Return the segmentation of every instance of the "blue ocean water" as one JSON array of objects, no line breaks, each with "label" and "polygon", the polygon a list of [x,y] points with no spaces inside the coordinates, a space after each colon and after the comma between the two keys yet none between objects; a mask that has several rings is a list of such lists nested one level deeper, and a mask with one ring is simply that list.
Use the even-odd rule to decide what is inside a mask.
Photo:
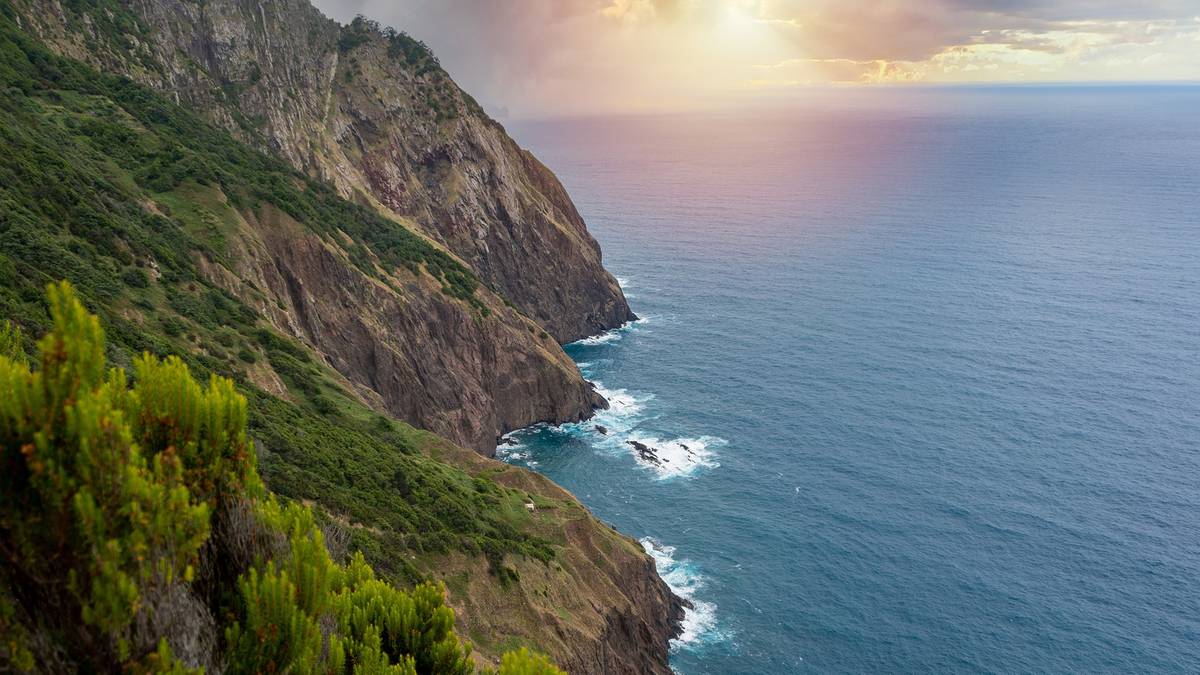
[{"label": "blue ocean water", "polygon": [[[592,423],[517,432],[518,446],[502,448],[509,461],[534,467],[577,494],[598,516],[646,542],[668,581],[697,604],[672,655],[680,673],[903,672],[1200,672],[1200,88],[1097,88],[856,91],[823,97],[785,112],[510,123],[510,131],[563,178],[643,321],[567,349],[614,403]],[[659,463],[639,458],[629,439],[659,448]]]}]

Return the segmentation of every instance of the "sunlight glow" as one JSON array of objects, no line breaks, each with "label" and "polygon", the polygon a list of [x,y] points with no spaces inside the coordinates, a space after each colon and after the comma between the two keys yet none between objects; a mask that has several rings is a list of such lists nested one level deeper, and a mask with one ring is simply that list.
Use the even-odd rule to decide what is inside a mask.
[{"label": "sunlight glow", "polygon": [[[354,3],[357,12],[394,7],[393,16],[415,35],[443,35],[432,44],[456,77],[505,109],[586,112],[611,109],[634,111],[726,106],[738,95],[769,102],[810,87],[892,85],[906,83],[1116,81],[1200,81],[1200,17],[1177,0],[1149,0],[1129,4],[1129,16],[1111,17],[1076,0],[1036,2],[1037,9],[1020,10],[1029,2],[1009,2],[1013,11],[1000,12],[987,9],[1003,0],[944,0],[928,3],[893,0],[508,0],[504,2],[453,0],[398,2],[394,0],[316,0],[320,3]],[[474,35],[497,57],[479,58],[480,50],[467,50],[464,34]]]},{"label": "sunlight glow", "polygon": [[750,13],[737,2],[733,2],[724,7],[722,26],[723,30],[729,33],[745,35],[750,34],[756,26],[756,20]]}]

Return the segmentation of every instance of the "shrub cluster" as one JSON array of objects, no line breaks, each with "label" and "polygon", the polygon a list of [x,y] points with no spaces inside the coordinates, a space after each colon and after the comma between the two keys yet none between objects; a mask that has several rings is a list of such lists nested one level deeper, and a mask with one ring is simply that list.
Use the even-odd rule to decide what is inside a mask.
[{"label": "shrub cluster", "polygon": [[[473,673],[470,645],[458,640],[442,588],[425,583],[405,592],[379,580],[359,552],[345,566],[334,563],[310,508],[269,495],[258,478],[253,451],[246,436],[247,403],[229,380],[213,376],[206,387],[197,383],[180,359],[142,356],[135,363],[132,387],[123,369],[106,369],[104,331],[66,282],[48,287],[52,329],[38,344],[37,369],[25,360],[19,333],[8,326],[0,330],[0,541],[0,667],[29,671],[52,663],[65,670],[182,672],[186,664],[173,653],[175,635],[156,631],[161,615],[206,594],[196,588],[197,570],[232,563],[203,559],[238,547],[218,537],[281,541],[279,547],[259,546],[239,574],[235,589],[218,589],[192,618],[198,630],[205,617],[224,626],[212,655],[189,654],[191,662],[204,657],[234,673]],[[505,656],[499,672],[506,675],[558,673],[546,659],[523,652]],[[267,532],[264,536],[214,526],[225,515],[249,503],[255,516],[241,527]]]}]

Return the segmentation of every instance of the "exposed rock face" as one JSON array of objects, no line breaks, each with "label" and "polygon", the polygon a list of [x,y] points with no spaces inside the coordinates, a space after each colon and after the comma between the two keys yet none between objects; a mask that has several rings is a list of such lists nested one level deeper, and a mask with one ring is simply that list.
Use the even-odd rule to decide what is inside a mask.
[{"label": "exposed rock face", "polygon": [[390,36],[362,22],[342,28],[303,0],[209,0],[200,4],[183,0],[125,0],[124,4],[145,23],[143,34],[108,44],[89,23],[62,9],[57,0],[24,0],[40,10],[30,15],[36,29],[65,53],[113,69],[168,92],[249,141],[267,147],[309,173],[335,184],[344,196],[359,196],[403,217],[465,261],[485,283],[541,324],[562,344],[620,325],[634,317],[614,279],[602,268],[600,250],[559,181],[548,169],[520,147],[467,95],[459,89],[421,45],[401,36]]},{"label": "exposed rock face", "polygon": [[363,23],[341,28],[303,0],[207,0],[126,0],[122,3],[142,26],[116,33],[100,24],[113,19],[106,9],[80,13],[55,0],[21,0],[23,24],[61,52],[161,89],[243,138],[280,155],[299,168],[335,185],[344,196],[366,201],[458,255],[491,289],[541,326],[536,326],[483,290],[492,318],[475,324],[431,287],[412,287],[404,299],[383,299],[387,293],[352,271],[335,277],[305,242],[281,243],[272,262],[289,285],[278,297],[292,314],[276,324],[315,346],[348,380],[379,395],[365,398],[405,420],[490,455],[498,435],[539,421],[558,422],[581,419],[601,400],[591,392],[565,354],[541,334],[563,343],[621,324],[633,317],[615,280],[601,266],[599,249],[555,176],[515,142],[449,79],[422,45]]},{"label": "exposed rock face", "polygon": [[452,102],[462,113],[454,122],[441,125],[410,126],[404,119],[414,113],[394,103],[405,100],[414,83],[388,78],[377,83],[369,80],[387,57],[384,45],[372,43],[351,53],[348,69],[362,68],[365,86],[343,90],[341,111],[355,111],[346,128],[342,143],[354,145],[352,152],[362,155],[362,168],[371,193],[392,211],[412,216],[424,230],[466,261],[486,282],[543,325],[560,342],[570,342],[619,325],[634,318],[616,282],[600,265],[600,250],[556,177],[529,153],[519,148],[497,124],[486,118],[478,108],[460,99]]},{"label": "exposed rock face", "polygon": [[399,418],[422,420],[424,427],[486,455],[495,451],[497,435],[535,422],[578,421],[606,402],[579,375],[573,363],[549,337],[539,338],[540,328],[487,293],[490,313],[485,317],[440,292],[431,277],[399,271],[393,281],[403,294],[357,270],[342,252],[275,209],[264,208],[243,225],[232,270],[200,260],[201,271],[211,280],[258,309],[280,330],[296,335],[327,356],[332,366],[345,376],[364,401]]}]

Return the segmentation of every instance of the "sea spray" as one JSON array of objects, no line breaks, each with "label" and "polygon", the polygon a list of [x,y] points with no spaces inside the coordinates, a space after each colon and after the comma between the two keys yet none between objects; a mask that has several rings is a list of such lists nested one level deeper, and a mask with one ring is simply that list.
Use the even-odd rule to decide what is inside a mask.
[{"label": "sea spray", "polygon": [[[598,358],[576,363],[580,370],[592,383],[596,390],[608,403],[608,409],[598,410],[590,420],[556,426],[539,425],[511,433],[497,452],[497,456],[506,461],[522,464],[531,468],[537,464],[528,451],[517,451],[514,445],[530,434],[549,433],[576,437],[598,451],[617,456],[631,456],[639,466],[653,472],[659,480],[692,476],[700,469],[712,469],[720,466],[714,449],[727,444],[725,439],[709,435],[671,437],[645,427],[658,416],[647,414],[647,407],[655,398],[655,394],[608,387],[592,375],[595,366],[609,363],[608,359]],[[580,346],[597,347],[608,345],[652,321],[652,317],[643,317],[613,330],[573,343]]]},{"label": "sea spray", "polygon": [[671,643],[672,650],[729,639],[728,635],[720,630],[717,623],[717,606],[713,603],[698,598],[696,594],[705,584],[705,579],[691,560],[675,560],[676,547],[663,544],[650,537],[643,537],[640,541],[644,549],[654,560],[658,573],[676,595],[688,601],[692,605],[686,609],[681,625],[681,633]]},{"label": "sea spray", "polygon": [[631,284],[627,278],[619,277],[615,277],[616,280],[624,295],[627,300],[636,298],[637,296],[630,292]]},{"label": "sea spray", "polygon": [[[638,468],[654,476],[655,482],[695,477],[703,470],[718,469],[717,449],[727,445],[726,439],[707,434],[674,435],[661,428],[662,412],[656,409],[654,393],[607,386],[597,375],[602,375],[613,359],[601,356],[615,348],[617,343],[657,320],[652,317],[644,317],[612,330],[574,343],[574,352],[587,354],[575,364],[609,405],[588,420],[554,426],[542,424],[508,434],[497,449],[497,457],[504,461],[532,468],[537,467],[536,452],[545,440],[556,446],[568,438],[601,454],[617,457],[632,457]],[[730,636],[718,628],[716,604],[700,597],[706,580],[692,561],[674,559],[675,549],[650,538],[642,538],[641,545],[654,560],[659,574],[673,591],[690,603],[682,620],[680,635],[671,642],[673,652],[727,640]]]},{"label": "sea spray", "polygon": [[556,426],[540,425],[511,433],[497,449],[497,456],[504,460],[532,467],[536,465],[523,441],[532,435],[545,433],[575,437],[596,450],[615,456],[631,456],[640,467],[652,471],[659,480],[693,476],[699,469],[713,469],[719,467],[715,449],[728,444],[725,439],[710,435],[669,437],[644,429],[644,424],[657,418],[647,414],[647,407],[655,398],[654,394],[631,392],[624,389],[609,389],[597,381],[595,390],[609,402],[609,408],[600,411],[590,420]]},{"label": "sea spray", "polygon": [[[710,436],[703,436],[695,438],[681,438],[665,440],[652,436],[632,433],[625,442],[627,446],[635,449],[634,455],[639,464],[656,471],[661,479],[671,478],[691,475],[700,468],[716,468],[721,465],[716,461],[712,448],[727,444],[726,439]],[[638,443],[653,450],[653,459],[643,458],[632,443]]]}]

